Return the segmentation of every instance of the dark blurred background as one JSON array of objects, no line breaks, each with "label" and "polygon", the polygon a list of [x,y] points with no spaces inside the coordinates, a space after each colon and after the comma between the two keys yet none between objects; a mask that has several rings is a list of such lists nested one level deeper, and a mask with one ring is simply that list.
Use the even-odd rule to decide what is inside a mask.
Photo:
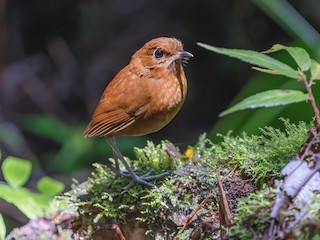
[{"label": "dark blurred background", "polygon": [[[182,40],[186,50],[192,52],[195,56],[186,68],[189,87],[186,103],[175,119],[166,127],[157,133],[145,137],[119,138],[120,149],[127,155],[132,157],[132,147],[144,145],[147,138],[158,142],[162,139],[167,139],[179,146],[182,151],[189,145],[195,144],[200,133],[208,132],[211,139],[218,141],[215,133],[225,133],[232,129],[235,135],[243,132],[256,133],[260,127],[267,125],[281,125],[277,119],[283,115],[294,122],[302,120],[310,121],[312,116],[311,108],[303,103],[285,107],[243,111],[218,120],[218,114],[227,108],[230,103],[257,92],[274,88],[301,88],[297,83],[288,83],[286,79],[272,78],[251,70],[249,65],[209,52],[197,46],[197,41],[223,47],[250,49],[261,51],[266,50],[276,43],[305,47],[312,57],[319,60],[320,3],[316,0],[295,1],[267,0],[243,1],[229,0],[177,1],[165,0],[120,0],[116,1],[90,0],[57,0],[53,1],[43,0],[0,0],[0,146],[3,158],[9,155],[30,159],[34,166],[33,180],[46,174],[63,180],[69,185],[72,176],[83,181],[88,175],[92,162],[103,162],[112,153],[103,139],[93,139],[83,140],[82,133],[91,116],[104,89],[117,72],[128,63],[132,54],[150,39],[160,36],[172,36]],[[280,53],[278,58],[293,63],[287,55]]]}]

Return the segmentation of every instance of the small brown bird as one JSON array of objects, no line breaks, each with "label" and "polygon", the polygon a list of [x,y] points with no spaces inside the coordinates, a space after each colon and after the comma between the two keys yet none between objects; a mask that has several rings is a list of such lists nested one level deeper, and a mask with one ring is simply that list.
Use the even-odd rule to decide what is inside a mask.
[{"label": "small brown bird", "polygon": [[[175,116],[183,104],[186,97],[187,89],[187,82],[182,64],[186,64],[192,54],[183,50],[182,42],[174,38],[160,37],[148,42],[132,56],[130,63],[120,71],[108,85],[103,94],[94,113],[91,121],[84,132],[84,137],[104,136],[112,148],[115,156],[115,167],[109,166],[116,174],[116,178],[119,176],[131,176],[133,180],[131,184],[135,181],[150,186],[155,186],[148,181],[167,175],[167,173],[150,176],[151,172],[142,176],[138,176],[124,159],[116,144],[115,139],[116,136],[137,136],[144,135],[158,131],[170,122]],[[120,172],[118,159],[124,164],[127,172]]]}]

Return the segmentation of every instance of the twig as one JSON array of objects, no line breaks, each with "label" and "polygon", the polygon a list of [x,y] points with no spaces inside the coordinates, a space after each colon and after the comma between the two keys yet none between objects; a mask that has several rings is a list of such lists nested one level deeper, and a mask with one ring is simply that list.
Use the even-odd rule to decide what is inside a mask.
[{"label": "twig", "polygon": [[299,158],[299,159],[303,160],[307,160],[305,159],[313,153],[309,151],[311,150],[311,149],[315,144],[317,140],[318,142],[319,134],[317,131],[313,131],[316,129],[310,129],[309,132],[309,137],[305,144],[303,145],[303,149],[304,148],[300,157]]},{"label": "twig", "polygon": [[118,224],[114,223],[113,223],[111,227],[112,231],[113,229],[115,233],[115,237],[120,240],[126,240],[126,239],[123,234]]},{"label": "twig", "polygon": [[313,79],[310,79],[310,83],[309,84],[304,73],[300,70],[298,71],[300,78],[300,79],[304,84],[308,93],[309,97],[309,99],[308,99],[312,107],[315,114],[316,121],[317,125],[317,132],[319,132],[320,130],[320,113],[318,107],[317,107],[315,99],[312,92],[311,86],[313,83]]},{"label": "twig", "polygon": [[188,217],[188,218],[184,225],[180,230],[176,236],[175,236],[173,240],[177,240],[178,238],[184,231],[193,218],[194,216],[208,200],[213,196],[213,192],[211,192],[192,212]]},{"label": "twig", "polygon": [[[193,218],[194,216],[209,199],[213,197],[213,193],[218,187],[217,185],[210,194],[196,207],[188,217],[188,218],[184,225],[173,239],[173,240],[177,240],[180,235],[184,232],[186,228]],[[222,184],[225,181],[228,176],[230,176],[230,173],[234,172],[236,168],[235,167],[232,171],[221,180],[220,181]],[[220,171],[221,165],[218,169],[218,173],[220,177]]]},{"label": "twig", "polygon": [[237,165],[226,175],[225,175],[221,181],[221,183],[225,183],[224,182],[227,178],[231,176],[231,174],[233,174],[238,167],[238,165]]},{"label": "twig", "polygon": [[[232,226],[234,223],[233,217],[227,199],[225,192],[223,188],[222,183],[220,176],[220,172],[219,170],[217,174],[217,179],[218,183],[217,183],[220,194],[219,206],[220,220],[221,225],[227,227]],[[220,170],[220,168],[218,169]]]}]

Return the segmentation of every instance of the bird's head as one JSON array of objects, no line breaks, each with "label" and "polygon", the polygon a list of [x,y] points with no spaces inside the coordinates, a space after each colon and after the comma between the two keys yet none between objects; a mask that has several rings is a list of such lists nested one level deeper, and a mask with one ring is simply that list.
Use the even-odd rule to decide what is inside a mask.
[{"label": "bird's head", "polygon": [[183,45],[178,39],[165,37],[160,37],[152,40],[148,42],[132,56],[132,59],[130,63],[142,64],[143,67],[150,70],[163,69],[167,69],[175,71],[176,70],[176,66],[181,64],[186,64],[190,57],[193,57],[193,55],[187,51],[183,50]]}]

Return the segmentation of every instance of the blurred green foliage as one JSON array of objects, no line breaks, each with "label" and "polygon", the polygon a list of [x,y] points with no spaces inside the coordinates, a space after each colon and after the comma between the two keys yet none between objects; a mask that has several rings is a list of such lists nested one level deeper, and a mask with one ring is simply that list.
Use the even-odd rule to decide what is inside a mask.
[{"label": "blurred green foliage", "polygon": [[6,228],[1,212],[0,214],[0,240],[5,240],[6,234]]},{"label": "blurred green foliage", "polygon": [[[4,160],[1,166],[2,173],[6,182],[0,182],[0,197],[9,203],[11,203],[17,207],[22,213],[30,219],[34,219],[47,214],[53,213],[57,210],[49,206],[54,196],[60,193],[64,190],[64,184],[47,176],[41,178],[38,182],[37,187],[39,192],[36,192],[23,186],[27,183],[31,175],[32,169],[32,165],[30,161],[10,156]],[[1,214],[0,225],[0,232],[3,232],[2,228],[5,228]]]},{"label": "blurred green foliage", "polygon": [[31,176],[32,166],[30,162],[26,160],[10,156],[5,159],[1,167],[2,173],[4,177],[6,182],[0,182],[0,197],[8,202],[13,204],[23,212],[28,218],[33,219],[42,215],[49,211],[49,205],[52,199],[52,197],[60,193],[64,190],[64,185],[62,182],[58,181],[46,176],[42,178],[38,181],[38,188],[39,194],[27,188],[23,187]]},{"label": "blurred green foliage", "polygon": [[[59,120],[53,116],[38,114],[33,115],[24,115],[22,124],[23,129],[38,136],[42,139],[47,139],[52,141],[58,145],[58,149],[51,152],[44,156],[47,167],[48,167],[52,170],[60,172],[67,173],[90,166],[96,159],[100,162],[104,162],[106,158],[112,156],[112,151],[111,149],[103,138],[94,138],[84,139],[82,133],[85,128],[86,127],[82,124],[71,125]],[[135,138],[134,141],[128,139],[124,137],[119,139],[118,144],[124,155],[131,156],[133,155],[132,150],[133,146],[142,146],[146,143],[144,138]]]},{"label": "blurred green foliage", "polygon": [[312,54],[311,56],[317,59],[320,59],[320,44],[319,46],[320,39],[320,35],[314,27],[309,24],[306,20],[288,1],[284,0],[251,0],[255,4],[278,24],[281,26],[284,31],[291,35],[294,41],[298,42],[301,47],[307,48]]},{"label": "blurred green foliage", "polygon": [[[314,115],[310,106],[301,103],[288,106],[281,106],[270,109],[263,109],[247,110],[219,119],[210,131],[209,138],[214,141],[218,141],[217,133],[225,134],[232,129],[234,134],[238,135],[243,132],[252,133],[258,133],[260,127],[267,126],[282,127],[277,120],[280,117],[287,118],[296,123],[300,121],[309,122]],[[307,22],[305,18],[286,1],[270,0],[252,0],[256,5],[269,16],[286,32],[292,37],[292,41],[289,45],[296,45],[306,49],[312,58],[319,61],[320,55],[320,34]],[[284,89],[304,90],[304,86],[295,81],[290,81],[280,76],[272,76],[259,73],[256,73],[239,92],[235,98],[229,105],[233,105],[243,99],[260,91],[279,88]],[[274,55],[281,61],[286,63],[291,66],[295,66],[292,58],[285,53],[279,52]],[[320,102],[320,95],[315,95],[316,100]]]},{"label": "blurred green foliage", "polygon": [[2,165],[1,167],[4,178],[8,184],[15,188],[22,187],[20,186],[24,185],[29,178],[31,173],[32,167],[32,166],[31,162],[27,161],[26,160],[14,157],[9,157],[4,160]]}]

